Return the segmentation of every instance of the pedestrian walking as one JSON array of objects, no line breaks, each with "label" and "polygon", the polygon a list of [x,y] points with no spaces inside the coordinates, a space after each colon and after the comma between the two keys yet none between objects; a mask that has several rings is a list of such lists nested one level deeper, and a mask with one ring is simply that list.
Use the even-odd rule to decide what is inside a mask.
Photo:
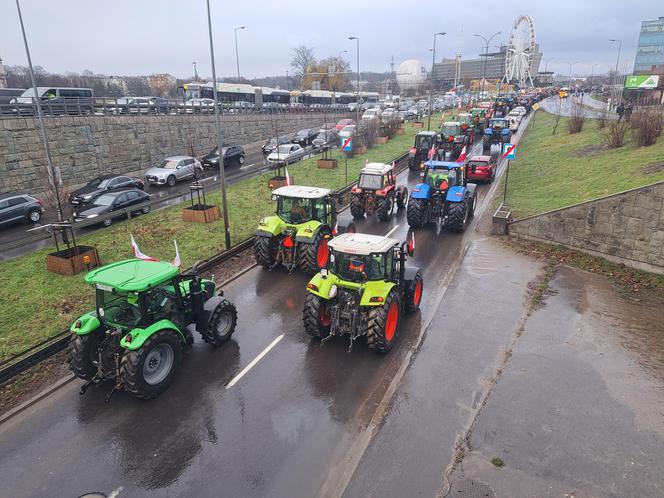
[{"label": "pedestrian walking", "polygon": [[625,117],[625,121],[628,122],[630,121],[631,115],[633,111],[633,107],[631,103],[628,103],[626,107],[625,105],[624,111]]},{"label": "pedestrian walking", "polygon": [[616,112],[618,116],[618,121],[621,121],[623,117],[625,110],[625,108],[621,102],[617,107],[616,110]]}]

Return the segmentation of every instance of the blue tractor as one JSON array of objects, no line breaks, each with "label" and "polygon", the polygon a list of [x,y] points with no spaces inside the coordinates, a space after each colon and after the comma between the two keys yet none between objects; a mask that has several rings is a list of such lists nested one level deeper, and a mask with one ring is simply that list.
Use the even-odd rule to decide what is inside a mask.
[{"label": "blue tractor", "polygon": [[500,144],[502,149],[502,144],[511,142],[511,133],[509,127],[509,120],[506,118],[492,118],[484,132],[483,141],[483,152],[485,153],[490,152],[492,144]]},{"label": "blue tractor", "polygon": [[477,200],[476,193],[476,184],[468,182],[466,169],[463,163],[430,160],[424,163],[424,169],[421,173],[424,181],[416,186],[410,196],[407,209],[407,222],[411,228],[421,228],[428,223],[434,223],[454,232],[462,232],[465,228],[469,218],[473,216]]}]

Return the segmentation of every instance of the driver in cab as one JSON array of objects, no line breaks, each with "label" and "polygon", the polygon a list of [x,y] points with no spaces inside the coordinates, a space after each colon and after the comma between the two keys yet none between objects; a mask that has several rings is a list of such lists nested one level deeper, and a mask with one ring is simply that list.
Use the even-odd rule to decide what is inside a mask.
[{"label": "driver in cab", "polygon": [[307,219],[307,209],[300,204],[300,199],[294,199],[290,210],[290,214],[291,222],[298,222]]}]

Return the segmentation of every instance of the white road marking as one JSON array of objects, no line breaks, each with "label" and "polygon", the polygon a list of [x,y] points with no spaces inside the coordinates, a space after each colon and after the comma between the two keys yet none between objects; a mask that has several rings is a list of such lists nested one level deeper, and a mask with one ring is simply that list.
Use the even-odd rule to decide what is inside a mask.
[{"label": "white road marking", "polygon": [[389,237],[392,233],[398,229],[400,225],[398,224],[390,230],[385,236],[385,237]]},{"label": "white road marking", "polygon": [[253,360],[235,377],[226,385],[226,389],[230,389],[232,387],[238,382],[278,343],[283,339],[284,335],[285,334],[281,334],[269,345]]},{"label": "white road marking", "polygon": [[123,487],[121,486],[111,492],[108,498],[115,498],[123,491]]}]

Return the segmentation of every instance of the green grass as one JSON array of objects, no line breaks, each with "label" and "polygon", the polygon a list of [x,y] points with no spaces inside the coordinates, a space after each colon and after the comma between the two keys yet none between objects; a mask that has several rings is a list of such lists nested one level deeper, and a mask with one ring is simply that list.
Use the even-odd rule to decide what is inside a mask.
[{"label": "green grass", "polygon": [[[78,316],[94,308],[93,292],[83,281],[84,274],[68,277],[46,272],[45,257],[53,248],[47,248],[0,264],[0,361],[64,329]],[[133,234],[143,252],[151,256],[166,260],[174,258],[173,239],[177,239],[184,267],[191,266],[195,260],[207,258],[225,249],[222,220],[210,224],[184,223],[181,219],[182,204],[122,222],[77,238],[80,244],[97,246],[103,264],[131,257],[130,234]],[[236,243],[252,236],[260,218],[273,213],[275,208],[266,183],[272,172],[231,185],[227,191],[232,242]],[[289,166],[289,174],[295,179],[295,183],[338,189],[345,185],[345,162],[338,151],[332,154],[338,159],[339,168],[332,170],[317,169],[315,157]],[[406,124],[406,134],[395,137],[386,144],[377,145],[366,153],[348,160],[348,180],[353,183],[366,160],[386,162],[405,152],[413,142],[413,136],[418,130]],[[206,196],[208,204],[220,204],[220,193],[216,193]]]},{"label": "green grass", "polygon": [[[595,120],[587,119],[580,134],[570,135],[567,128],[567,118],[561,118],[556,134],[552,135],[555,117],[545,112],[538,112],[535,121],[531,123],[519,145],[517,159],[511,162],[507,198],[507,203],[516,219],[559,208],[606,195],[664,180],[664,136],[655,145],[648,147],[635,147],[630,132],[626,133],[626,145],[617,149],[605,149],[603,131],[598,129]],[[495,200],[498,205],[502,199],[504,176]]]}]

